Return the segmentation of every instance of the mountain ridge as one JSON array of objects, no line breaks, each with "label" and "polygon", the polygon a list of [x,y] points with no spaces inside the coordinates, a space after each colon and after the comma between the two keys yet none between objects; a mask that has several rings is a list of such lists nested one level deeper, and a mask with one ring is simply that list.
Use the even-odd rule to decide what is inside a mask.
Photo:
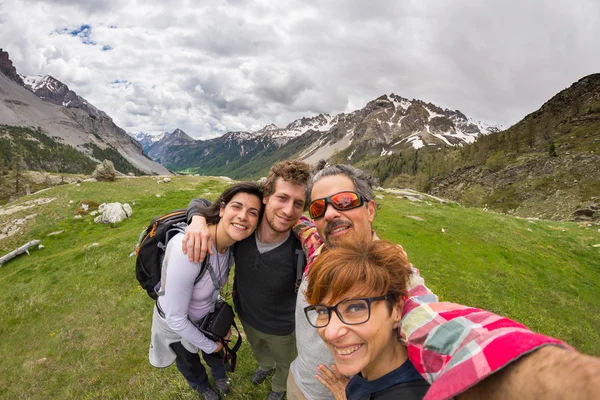
[{"label": "mountain ridge", "polygon": [[108,157],[117,165],[123,165],[127,170],[153,174],[171,174],[167,169],[144,155],[142,147],[119,127],[113,121],[107,114],[100,110],[68,88],[69,87],[51,76],[39,77],[21,77],[14,68],[7,52],[0,49],[0,123],[12,126],[30,127],[41,132],[56,142],[71,145],[97,163],[103,160],[97,157]]},{"label": "mountain ridge", "polygon": [[[335,115],[321,114],[311,117],[305,117],[292,121],[284,128],[269,124],[255,132],[228,132],[217,138],[183,143],[170,139],[166,134],[159,140],[145,140],[144,149],[150,157],[175,170],[197,169],[206,173],[207,168],[216,174],[222,174],[224,167],[239,163],[241,157],[247,161],[265,152],[276,152],[293,142],[292,148],[304,142],[294,153],[285,148],[284,152],[314,164],[322,158],[328,159],[336,152],[345,152],[349,159],[359,160],[368,155],[391,154],[398,149],[409,147],[418,148],[426,146],[440,147],[453,146],[474,142],[478,136],[500,131],[500,127],[487,125],[468,118],[458,110],[443,109],[433,104],[416,99],[409,100],[393,94],[383,95],[367,103],[363,109]],[[231,142],[240,146],[239,153],[231,152]],[[203,160],[208,156],[216,157],[221,161]],[[310,143],[301,138],[306,135],[311,137]],[[183,145],[192,146],[182,150]]]}]

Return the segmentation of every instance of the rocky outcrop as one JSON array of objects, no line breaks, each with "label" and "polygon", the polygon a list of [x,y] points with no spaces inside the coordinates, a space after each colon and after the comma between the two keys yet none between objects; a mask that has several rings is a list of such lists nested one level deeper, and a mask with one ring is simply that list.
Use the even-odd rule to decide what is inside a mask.
[{"label": "rocky outcrop", "polygon": [[571,216],[571,221],[581,222],[596,221],[600,221],[600,208],[595,204],[588,205],[589,206],[575,210]]},{"label": "rocky outcrop", "polygon": [[10,79],[15,82],[22,86],[24,85],[23,81],[17,72],[10,59],[8,53],[4,51],[0,47],[0,72],[1,72]]}]

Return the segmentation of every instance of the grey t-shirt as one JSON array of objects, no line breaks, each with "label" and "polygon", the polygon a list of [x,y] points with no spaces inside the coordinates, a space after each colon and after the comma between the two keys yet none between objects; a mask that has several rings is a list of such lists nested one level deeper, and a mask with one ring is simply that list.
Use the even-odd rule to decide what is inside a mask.
[{"label": "grey t-shirt", "polygon": [[319,335],[317,329],[311,326],[308,322],[304,313],[304,308],[308,306],[307,302],[304,295],[308,285],[308,280],[305,276],[299,288],[297,297],[295,313],[296,331],[296,339],[298,351],[298,355],[289,368],[297,385],[307,399],[316,400],[330,400],[334,398],[330,390],[318,381],[315,377],[317,373],[317,367],[322,364],[330,367],[334,362],[333,356]]},{"label": "grey t-shirt", "polygon": [[284,239],[278,242],[274,243],[269,243],[261,242],[258,238],[256,231],[255,230],[254,235],[255,239],[257,248],[260,254],[261,253],[262,254],[270,251],[273,250],[281,245],[286,242],[288,238],[292,231],[288,231],[288,233]]}]

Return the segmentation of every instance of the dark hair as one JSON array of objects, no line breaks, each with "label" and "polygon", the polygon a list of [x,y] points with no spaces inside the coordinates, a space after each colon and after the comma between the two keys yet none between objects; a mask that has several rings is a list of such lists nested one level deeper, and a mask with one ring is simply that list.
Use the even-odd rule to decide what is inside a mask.
[{"label": "dark hair", "polygon": [[247,193],[258,197],[261,205],[259,219],[260,222],[264,208],[262,201],[263,193],[261,188],[256,182],[246,181],[233,184],[223,191],[214,203],[207,207],[197,207],[206,220],[208,224],[217,224],[220,219],[219,212],[220,214],[220,208],[228,204],[235,195],[239,193]]},{"label": "dark hair", "polygon": [[412,271],[405,252],[399,245],[383,240],[370,240],[366,242],[354,237],[343,240],[333,248],[329,248],[321,253],[315,263],[310,269],[308,277],[308,286],[305,292],[306,299],[310,305],[321,304],[326,297],[334,303],[343,299],[346,295],[361,296],[367,297],[391,294],[395,302],[406,295],[409,281]]},{"label": "dark hair", "polygon": [[309,199],[308,204],[312,199],[310,197],[313,185],[320,179],[328,176],[343,175],[352,180],[356,191],[365,201],[370,201],[374,199],[372,188],[378,185],[378,179],[364,171],[347,164],[336,164],[327,166],[322,169],[314,174],[307,188],[307,198]]},{"label": "dark hair", "polygon": [[281,178],[285,181],[297,185],[308,185],[310,179],[311,173],[310,165],[307,163],[298,159],[287,160],[276,163],[270,170],[263,185],[264,197],[269,196],[274,193],[277,179]]}]

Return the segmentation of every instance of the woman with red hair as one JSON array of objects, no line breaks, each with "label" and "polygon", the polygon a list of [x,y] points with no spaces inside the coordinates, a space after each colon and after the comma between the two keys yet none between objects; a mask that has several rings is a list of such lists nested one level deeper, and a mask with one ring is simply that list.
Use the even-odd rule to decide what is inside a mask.
[{"label": "woman with red hair", "polygon": [[305,295],[309,304],[304,310],[309,323],[317,329],[320,336],[334,356],[335,362],[330,368],[322,365],[316,378],[331,390],[336,399],[421,399],[427,391],[429,385],[417,371],[408,358],[406,347],[399,341],[398,330],[411,271],[405,252],[396,244],[380,240],[364,242],[352,238],[324,252],[310,270]]}]

